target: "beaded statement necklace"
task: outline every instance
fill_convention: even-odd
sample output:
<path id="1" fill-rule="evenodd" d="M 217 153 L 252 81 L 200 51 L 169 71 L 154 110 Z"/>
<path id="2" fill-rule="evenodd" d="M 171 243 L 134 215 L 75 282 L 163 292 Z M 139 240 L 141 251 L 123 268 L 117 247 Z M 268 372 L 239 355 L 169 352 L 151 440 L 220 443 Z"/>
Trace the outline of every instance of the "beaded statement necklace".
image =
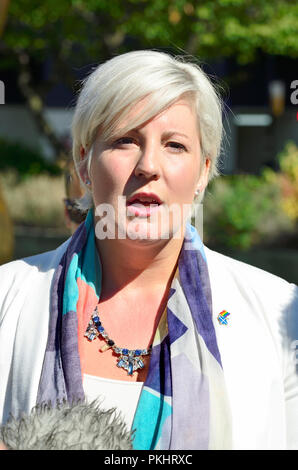
<path id="1" fill-rule="evenodd" d="M 135 371 L 139 369 L 143 369 L 145 365 L 141 356 L 150 355 L 152 349 L 152 345 L 147 349 L 142 349 L 130 350 L 126 348 L 122 348 L 118 347 L 112 339 L 110 339 L 101 322 L 99 316 L 97 306 L 92 314 L 85 333 L 84 335 L 89 341 L 93 341 L 95 339 L 100 336 L 104 339 L 106 343 L 100 350 L 103 352 L 111 348 L 119 357 L 117 364 L 117 367 L 127 370 L 128 375 L 132 376 Z"/>

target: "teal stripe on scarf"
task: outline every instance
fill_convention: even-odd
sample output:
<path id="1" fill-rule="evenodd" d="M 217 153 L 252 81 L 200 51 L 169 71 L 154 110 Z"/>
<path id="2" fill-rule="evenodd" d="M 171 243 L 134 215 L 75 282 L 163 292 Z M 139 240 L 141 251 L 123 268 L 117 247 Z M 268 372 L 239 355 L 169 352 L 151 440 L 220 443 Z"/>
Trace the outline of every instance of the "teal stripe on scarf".
<path id="1" fill-rule="evenodd" d="M 134 450 L 143 450 L 154 449 L 156 444 L 160 441 L 162 430 L 166 420 L 172 413 L 172 406 L 166 402 L 165 397 L 161 397 L 153 390 L 144 388 L 141 394 L 134 420 L 133 427 L 137 430 L 134 435 L 133 446 Z"/>
<path id="2" fill-rule="evenodd" d="M 102 278 L 102 272 L 100 260 L 96 247 L 93 220 L 93 212 L 90 210 L 84 223 L 87 231 L 87 242 L 83 250 L 78 253 L 74 253 L 67 272 L 63 300 L 63 315 L 70 311 L 76 311 L 76 307 L 79 294 L 78 286 L 76 281 L 79 278 L 93 289 L 99 300 Z"/>

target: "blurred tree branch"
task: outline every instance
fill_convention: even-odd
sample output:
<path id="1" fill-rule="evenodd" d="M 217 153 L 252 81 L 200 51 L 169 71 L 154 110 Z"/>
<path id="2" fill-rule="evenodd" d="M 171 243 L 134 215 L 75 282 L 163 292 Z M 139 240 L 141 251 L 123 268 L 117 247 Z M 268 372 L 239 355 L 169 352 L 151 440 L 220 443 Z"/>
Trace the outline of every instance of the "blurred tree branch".
<path id="1" fill-rule="evenodd" d="M 59 162 L 63 165 L 67 158 L 67 153 L 56 134 L 48 123 L 45 117 L 45 110 L 44 101 L 42 98 L 42 94 L 36 92 L 31 83 L 32 79 L 32 76 L 30 64 L 30 58 L 27 52 L 23 51 L 19 51 L 18 56 L 19 66 L 20 64 L 18 79 L 18 83 L 21 91 L 26 100 L 27 104 L 36 124 L 37 127 L 42 135 L 47 138 L 54 150 L 58 162 Z"/>
<path id="2" fill-rule="evenodd" d="M 1 37 L 4 31 L 5 26 L 6 22 L 7 16 L 10 0 L 1 0 L 0 7 L 0 37 Z"/>

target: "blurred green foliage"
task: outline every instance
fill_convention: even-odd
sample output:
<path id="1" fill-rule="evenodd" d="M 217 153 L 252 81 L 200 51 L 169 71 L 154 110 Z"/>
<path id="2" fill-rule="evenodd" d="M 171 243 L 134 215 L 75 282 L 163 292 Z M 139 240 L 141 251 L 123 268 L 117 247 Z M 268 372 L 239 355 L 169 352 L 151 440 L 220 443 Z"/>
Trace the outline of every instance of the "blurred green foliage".
<path id="1" fill-rule="evenodd" d="M 277 173 L 273 171 L 269 168 L 264 171 L 264 176 L 268 182 L 279 186 L 281 190 L 281 205 L 284 211 L 288 216 L 292 220 L 298 224 L 298 148 L 293 141 L 289 141 L 286 145 L 284 149 L 280 154 L 278 158 L 281 171 Z"/>
<path id="2" fill-rule="evenodd" d="M 233 55 L 241 64 L 253 60 L 257 50 L 262 50 L 270 54 L 282 54 L 294 57 L 298 57 L 298 3 L 291 0 L 276 0 L 272 2 L 265 0 L 184 0 L 99 0 L 42 0 L 19 0 L 10 3 L 7 25 L 3 41 L 10 50 L 26 49 L 39 60 L 43 60 L 50 53 L 56 52 L 59 59 L 72 59 L 81 65 L 89 61 L 107 59 L 110 54 L 133 48 L 161 47 L 179 49 L 203 58 L 229 56 Z"/>
<path id="3" fill-rule="evenodd" d="M 298 176 L 298 148 L 292 143 L 287 145 L 285 149 L 278 157 L 281 169 L 278 173 L 268 168 L 259 176 L 245 174 L 222 176 L 212 181 L 209 186 L 204 201 L 204 241 L 211 246 L 225 247 L 245 250 L 257 245 L 267 246 L 277 241 L 280 243 L 283 236 L 293 236 L 297 231 L 298 216 L 293 216 L 294 207 L 297 213 L 298 194 L 297 189 L 297 180 L 291 187 L 288 179 L 294 175 Z"/>
<path id="4" fill-rule="evenodd" d="M 63 200 L 65 193 L 64 179 L 63 175 L 55 176 L 44 173 L 36 175 L 34 174 L 28 174 L 21 180 L 15 170 L 8 170 L 4 172 L 0 172 L 0 182 L 10 215 L 12 222 L 16 225 L 44 228 L 48 228 L 65 229 L 64 208 Z"/>
<path id="5" fill-rule="evenodd" d="M 23 144 L 24 143 L 12 142 L 0 137 L 0 171 L 2 172 L 6 170 L 13 169 L 18 177 L 19 180 L 23 179 L 29 176 L 45 173 L 52 175 L 57 175 L 61 174 L 61 169 L 56 164 L 46 161 L 41 152 Z"/>

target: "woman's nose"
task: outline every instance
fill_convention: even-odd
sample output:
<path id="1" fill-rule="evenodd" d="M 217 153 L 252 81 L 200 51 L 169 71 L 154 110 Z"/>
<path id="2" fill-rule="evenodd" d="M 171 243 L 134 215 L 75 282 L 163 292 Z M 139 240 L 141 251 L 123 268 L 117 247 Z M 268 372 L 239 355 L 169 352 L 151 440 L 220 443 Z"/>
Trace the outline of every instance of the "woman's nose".
<path id="1" fill-rule="evenodd" d="M 159 179 L 160 175 L 160 161 L 159 154 L 158 150 L 155 145 L 148 145 L 143 149 L 141 150 L 141 154 L 136 165 L 135 170 L 135 175 L 138 177 L 144 177 L 147 179 Z"/>

